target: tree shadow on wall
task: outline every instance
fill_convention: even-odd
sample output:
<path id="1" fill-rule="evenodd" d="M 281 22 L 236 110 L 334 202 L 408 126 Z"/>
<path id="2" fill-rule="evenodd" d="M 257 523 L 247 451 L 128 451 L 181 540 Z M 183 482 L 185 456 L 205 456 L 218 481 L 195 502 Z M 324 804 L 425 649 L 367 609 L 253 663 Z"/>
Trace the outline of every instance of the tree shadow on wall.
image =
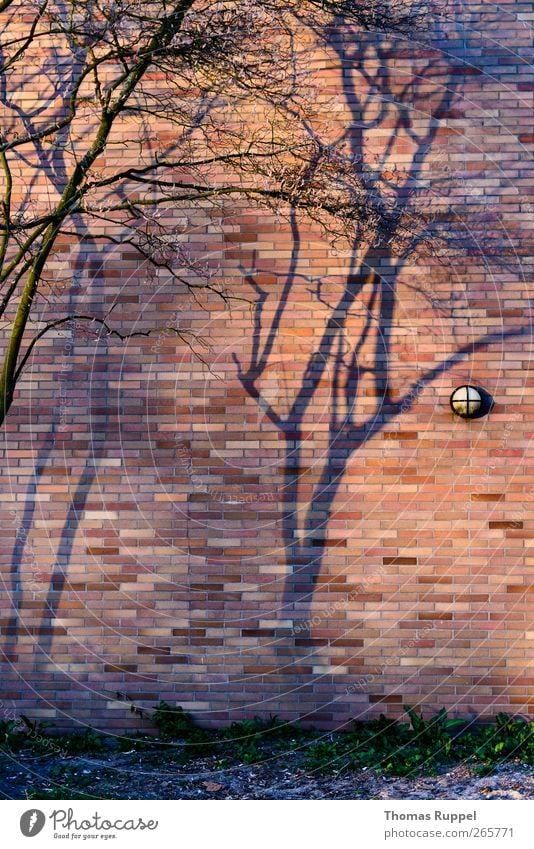
<path id="1" fill-rule="evenodd" d="M 414 405 L 423 388 L 480 349 L 531 333 L 531 325 L 515 326 L 476 339 L 456 349 L 434 367 L 419 374 L 397 399 L 392 392 L 391 338 L 402 273 L 428 241 L 440 243 L 440 231 L 451 224 L 434 220 L 421 225 L 412 200 L 424 176 L 424 166 L 435 151 L 441 123 L 452 113 L 460 77 L 449 73 L 449 61 L 444 54 L 428 50 L 429 56 L 416 75 L 398 71 L 395 60 L 403 54 L 409 63 L 412 47 L 332 27 L 328 37 L 330 49 L 336 53 L 342 73 L 343 99 L 349 118 L 343 132 L 349 151 L 362 170 L 370 205 L 388 221 L 388 233 L 359 234 L 351 249 L 341 289 L 331 301 L 320 281 L 316 283 L 315 295 L 328 314 L 319 343 L 304 366 L 300 385 L 284 415 L 261 389 L 261 380 L 269 368 L 299 274 L 301 251 L 300 222 L 292 215 L 292 254 L 290 268 L 282 284 L 272 320 L 266 310 L 269 294 L 250 278 L 258 297 L 250 361 L 238 363 L 238 374 L 245 391 L 284 438 L 286 451 L 282 533 L 287 569 L 280 617 L 307 622 L 329 545 L 328 527 L 333 516 L 335 499 L 351 458 L 371 438 Z M 106 454 L 106 438 L 98 449 L 91 445 L 79 464 L 81 469 L 75 491 L 62 520 L 55 562 L 44 595 L 37 635 L 41 657 L 49 658 L 53 648 L 54 625 L 67 587 L 67 571 L 79 522 L 96 479 L 95 459 Z M 302 470 L 306 449 L 303 430 L 326 380 L 332 397 L 324 452 L 311 495 L 302 500 Z M 294 685 L 297 662 L 311 657 L 309 640 L 292 635 L 279 641 L 274 665 Z M 24 576 L 23 560 L 27 538 L 35 517 L 35 499 L 25 502 L 24 519 L 14 546 L 11 579 L 17 587 Z M 58 446 L 56 420 L 36 461 L 36 475 L 28 487 L 27 496 L 35 495 Z M 60 149 L 50 151 L 42 147 L 37 152 L 39 164 L 60 188 L 67 167 Z M 465 251 L 473 246 L 482 263 L 493 263 L 499 244 L 474 243 L 461 234 L 451 250 Z M 103 249 L 90 235 L 84 236 L 76 262 L 97 255 L 102 266 L 113 245 Z M 400 143 L 411 160 L 404 170 L 389 170 Z M 14 610 L 8 629 L 8 643 L 26 630 Z M 359 407 L 364 391 L 376 402 L 373 412 L 362 414 Z M 382 135 L 381 149 L 371 154 L 367 142 L 377 133 Z M 434 183 L 444 194 L 453 182 L 446 173 Z M 355 310 L 359 313 L 360 326 L 356 338 L 351 338 Z M 431 307 L 447 310 L 450 305 L 430 298 Z M 69 308 L 79 307 L 78 293 L 72 293 Z M 98 429 L 109 439 L 110 426 L 103 422 Z M 307 672 L 305 686 L 309 686 L 311 672 Z"/>
<path id="2" fill-rule="evenodd" d="M 354 39 L 333 29 L 328 44 L 339 60 L 344 102 L 349 118 L 343 136 L 352 155 L 362 168 L 370 206 L 379 207 L 388 223 L 388 232 L 359 233 L 350 249 L 344 278 L 334 295 L 325 294 L 324 280 L 314 282 L 315 300 L 326 316 L 318 343 L 306 358 L 283 413 L 274 397 L 261 389 L 281 343 L 284 319 L 303 275 L 300 271 L 302 230 L 296 214 L 291 217 L 292 251 L 288 271 L 269 292 L 255 281 L 256 267 L 246 277 L 256 296 L 250 357 L 234 356 L 239 381 L 262 415 L 279 431 L 284 442 L 281 535 L 286 573 L 278 618 L 293 621 L 293 632 L 272 640 L 272 674 L 287 684 L 286 694 L 308 690 L 314 666 L 330 641 L 311 637 L 313 592 L 330 581 L 321 574 L 326 556 L 345 540 L 329 538 L 330 521 L 336 518 L 334 503 L 349 463 L 362 446 L 414 406 L 425 388 L 477 352 L 533 333 L 528 320 L 476 337 L 458 347 L 430 368 L 420 370 L 398 396 L 391 386 L 397 382 L 391 349 L 397 307 L 402 303 L 403 271 L 421 255 L 439 271 L 449 268 L 454 256 L 475 261 L 487 272 L 507 262 L 510 249 L 501 233 L 480 214 L 463 223 L 461 206 L 443 211 L 443 200 L 459 183 L 446 167 L 430 184 L 442 203 L 437 215 L 429 215 L 415 203 L 420 185 L 424 185 L 444 120 L 455 114 L 460 75 L 451 71 L 448 53 L 428 48 L 424 66 L 409 74 L 395 62 L 410 55 L 410 46 L 354 34 Z M 313 427 L 313 410 L 320 402 L 326 384 L 329 390 L 327 432 L 322 444 L 322 455 L 311 460 L 307 434 Z M 455 304 L 455 295 L 442 299 L 419 288 L 436 315 L 454 316 L 465 330 L 465 318 Z M 323 707 L 313 716 L 330 720 L 336 680 L 321 674 L 321 681 L 328 692 Z M 361 586 L 343 604 L 375 602 L 376 586 Z M 408 165 L 392 174 L 391 164 L 400 149 Z M 363 649 L 342 662 L 357 671 Z M 381 138 L 380 149 L 369 152 L 374 138 Z M 324 619 L 319 628 L 330 627 Z M 364 711 L 367 697 L 361 694 Z"/>
<path id="3" fill-rule="evenodd" d="M 52 407 L 47 434 L 39 432 L 31 441 L 35 449 L 34 469 L 21 500 L 24 508 L 15 520 L 14 541 L 5 581 L 12 594 L 9 614 L 1 629 L 3 639 L 2 652 L 6 661 L 16 663 L 19 637 L 30 636 L 36 641 L 35 661 L 37 665 L 52 661 L 54 637 L 66 632 L 55 624 L 65 601 L 65 593 L 72 590 L 68 574 L 79 526 L 87 509 L 106 509 L 106 495 L 99 483 L 98 460 L 107 456 L 108 444 L 116 429 L 112 416 L 120 417 L 120 411 L 112 408 L 109 401 L 111 374 L 100 364 L 96 380 L 89 369 L 85 370 L 75 358 L 76 348 L 80 341 L 95 345 L 95 357 L 107 359 L 110 338 L 103 331 L 92 331 L 83 323 L 65 326 L 66 332 L 58 331 L 58 339 L 50 349 L 57 365 L 52 385 L 60 388 L 56 404 Z M 50 274 L 43 273 L 29 325 L 30 330 L 64 315 L 87 313 L 88 303 L 96 316 L 105 315 L 122 302 L 123 286 L 112 303 L 101 286 L 106 277 L 106 267 L 122 247 L 129 244 L 131 230 L 125 227 L 123 233 L 108 236 L 104 230 L 99 235 L 88 230 L 86 222 L 78 215 L 72 218 L 60 232 L 57 250 L 53 251 Z M 68 99 L 83 64 L 82 57 L 48 73 L 46 67 L 29 74 L 24 84 L 38 92 L 47 85 L 48 96 L 38 100 L 29 109 L 26 100 L 22 106 L 10 94 L 4 78 L 0 77 L 0 102 L 6 113 L 19 122 L 29 136 L 36 135 L 29 150 L 19 155 L 19 166 L 29 172 L 20 206 L 21 215 L 30 213 L 43 173 L 49 181 L 51 189 L 61 195 L 73 164 L 67 127 L 57 134 L 56 144 L 50 145 L 40 139 L 36 131 L 52 104 Z M 30 541 L 39 512 L 39 494 L 45 486 L 42 479 L 59 466 L 65 470 L 63 480 L 69 484 L 69 500 L 52 506 L 55 515 L 63 505 L 62 528 L 47 540 L 54 562 L 53 566 L 42 566 Z M 189 138 L 213 107 L 213 99 L 201 96 L 192 124 L 184 128 L 182 136 L 164 150 L 168 156 Z M 92 421 L 86 443 L 73 439 L 76 417 L 88 413 Z M 29 405 L 27 421 L 32 425 L 36 411 L 42 424 L 45 412 Z M 109 194 L 118 201 L 127 199 L 125 186 Z M 7 458 L 10 427 L 8 419 L 4 444 Z M 150 123 L 146 128 L 141 120 L 140 136 L 149 135 Z M 61 346 L 61 338 L 71 341 L 68 354 Z M 93 403 L 76 405 L 80 396 L 91 399 Z M 25 617 L 29 607 L 34 624 L 26 624 Z M 139 252 L 139 264 L 146 263 L 146 256 Z M 61 239 L 66 240 L 66 254 L 62 253 Z M 121 327 L 119 314 L 115 325 Z M 56 270 L 61 259 L 62 271 Z"/>
<path id="4" fill-rule="evenodd" d="M 56 563 L 52 570 L 40 566 L 29 542 L 39 502 L 38 497 L 41 481 L 57 460 L 57 452 L 68 435 L 64 405 L 60 399 L 53 407 L 49 433 L 42 435 L 37 430 L 34 470 L 23 499 L 24 508 L 17 524 L 8 581 L 13 591 L 10 616 L 5 627 L 4 652 L 9 656 L 16 652 L 18 635 L 33 635 L 43 656 L 48 659 L 53 634 L 58 632 L 53 626 L 66 577 L 66 571 L 76 531 L 76 525 L 94 478 L 94 466 L 82 472 L 65 519 L 55 555 Z M 82 286 L 79 281 L 72 282 L 72 276 L 80 278 L 92 265 L 88 255 L 98 256 L 98 244 L 87 232 L 83 222 L 73 221 L 73 230 L 80 242 L 78 254 L 69 258 L 68 285 L 53 276 L 44 278 L 36 296 L 35 313 L 30 322 L 30 327 L 57 317 L 58 312 L 78 312 L 82 296 L 90 294 L 90 285 Z M 39 91 L 48 84 L 48 97 L 37 100 L 30 109 L 26 100 L 22 106 L 10 94 L 3 76 L 0 81 L 0 102 L 7 114 L 18 120 L 28 135 L 34 134 L 53 103 L 65 98 L 73 85 L 79 72 L 79 62 L 75 61 L 70 65 L 64 64 L 59 75 L 42 68 L 28 75 L 25 84 Z M 21 215 L 30 213 L 42 174 L 46 174 L 52 188 L 61 193 L 70 166 L 67 127 L 58 134 L 57 145 L 48 145 L 36 136 L 31 151 L 19 154 L 19 166 L 29 171 L 20 208 Z M 74 369 L 67 361 L 73 357 L 76 340 L 73 333 L 58 334 L 71 342 L 64 369 L 58 362 L 57 384 L 74 379 Z M 26 626 L 23 611 L 29 604 L 35 616 L 40 615 L 40 625 Z M 32 414 L 37 408 L 28 406 L 28 423 L 32 424 Z M 4 445 L 8 457 L 9 421 Z M 98 278 L 98 273 L 89 274 L 89 283 Z M 70 465 L 63 450 L 63 459 L 66 469 Z M 38 410 L 41 422 L 43 413 Z M 52 550 L 53 540 L 49 540 Z"/>

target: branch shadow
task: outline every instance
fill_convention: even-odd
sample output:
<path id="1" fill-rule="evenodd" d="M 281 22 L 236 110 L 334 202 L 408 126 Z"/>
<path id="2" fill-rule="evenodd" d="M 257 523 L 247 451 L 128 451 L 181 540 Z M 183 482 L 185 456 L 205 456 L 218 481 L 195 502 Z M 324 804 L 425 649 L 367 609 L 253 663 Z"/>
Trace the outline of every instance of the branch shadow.
<path id="1" fill-rule="evenodd" d="M 256 304 L 250 365 L 246 369 L 236 356 L 237 375 L 247 394 L 257 402 L 267 419 L 279 430 L 286 444 L 284 465 L 288 478 L 281 497 L 281 541 L 285 557 L 286 575 L 278 613 L 281 620 L 293 620 L 293 631 L 272 641 L 273 674 L 287 680 L 288 693 L 306 689 L 297 683 L 304 672 L 311 681 L 314 654 L 321 653 L 325 641 L 311 639 L 312 604 L 327 553 L 335 553 L 335 540 L 327 540 L 334 502 L 353 454 L 400 415 L 410 410 L 423 389 L 473 354 L 495 344 L 532 335 L 531 322 L 481 336 L 455 350 L 434 367 L 420 373 L 399 399 L 393 400 L 391 386 L 391 341 L 400 275 L 424 243 L 437 231 L 432 223 L 427 231 L 414 232 L 399 252 L 395 245 L 395 233 L 389 243 L 380 238 L 363 243 L 359 238 L 353 243 L 342 293 L 329 308 L 330 313 L 315 351 L 311 354 L 288 412 L 284 417 L 263 396 L 257 384 L 274 350 L 282 318 L 298 273 L 300 248 L 299 225 L 292 217 L 293 250 L 287 278 L 282 286 L 273 321 L 268 325 L 265 299 L 261 293 Z M 328 43 L 339 59 L 344 99 L 349 116 L 344 136 L 356 161 L 365 162 L 368 135 L 386 125 L 389 136 L 367 177 L 369 197 L 376 193 L 381 173 L 394 156 L 397 142 L 408 139 L 412 147 L 411 162 L 401 183 L 387 181 L 388 196 L 394 195 L 393 215 L 400 232 L 413 188 L 420 183 L 442 121 L 453 109 L 458 88 L 458 75 L 450 76 L 449 59 L 440 53 L 403 84 L 396 79 L 395 58 L 399 46 L 376 38 L 368 47 L 346 38 L 336 29 L 331 32 Z M 331 393 L 326 449 L 310 497 L 300 496 L 305 470 L 302 465 L 305 417 L 324 379 L 329 381 Z M 345 340 L 349 313 L 359 298 L 366 299 L 367 317 L 347 359 Z M 465 234 L 450 241 L 449 250 L 475 250 L 484 262 L 499 261 L 499 245 L 471 244 Z M 357 418 L 363 377 L 373 381 L 376 406 L 370 415 Z M 417 129 L 409 111 L 413 105 L 418 112 L 424 110 L 427 117 L 426 130 Z M 364 588 L 350 599 L 361 603 L 374 600 L 375 587 Z M 361 355 L 364 348 L 374 347 L 371 364 Z M 430 94 L 424 94 L 430 80 L 439 82 Z M 366 96 L 358 89 L 363 76 L 368 87 Z M 325 705 L 315 711 L 315 718 L 333 701 L 325 696 Z M 373 70 L 366 72 L 366 56 L 370 57 Z M 358 664 L 358 657 L 348 657 L 347 664 Z M 301 509 L 305 517 L 298 523 Z"/>

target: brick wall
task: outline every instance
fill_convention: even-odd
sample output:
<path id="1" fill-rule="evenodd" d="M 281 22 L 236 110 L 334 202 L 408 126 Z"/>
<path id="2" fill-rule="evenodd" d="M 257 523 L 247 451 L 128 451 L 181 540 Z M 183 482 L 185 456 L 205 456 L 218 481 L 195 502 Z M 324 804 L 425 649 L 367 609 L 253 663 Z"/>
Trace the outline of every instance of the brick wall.
<path id="1" fill-rule="evenodd" d="M 534 487 L 530 444 L 533 416 L 529 300 L 532 277 L 533 110 L 531 3 L 466 3 L 432 35 L 412 42 L 339 31 L 314 58 L 325 111 L 325 132 L 347 133 L 347 144 L 373 174 L 386 171 L 396 204 L 407 207 L 410 185 L 441 236 L 432 249 L 412 244 L 402 257 L 377 240 L 352 246 L 331 243 L 311 224 L 244 207 L 197 210 L 183 237 L 237 297 L 229 310 L 216 295 L 205 295 L 197 306 L 160 278 L 153 278 L 124 245 L 103 255 L 95 244 L 64 243 L 60 269 L 71 272 L 70 302 L 83 309 L 116 303 L 118 328 L 180 327 L 193 334 L 192 350 L 173 335 L 97 340 L 81 326 L 43 342 L 22 383 L 5 428 L 0 561 L 4 578 L 0 616 L 4 702 L 29 715 L 114 729 L 146 726 L 129 705 L 149 707 L 163 697 L 210 723 L 272 713 L 330 727 L 382 712 L 397 716 L 405 702 L 460 714 L 532 711 L 534 654 Z M 496 401 L 490 415 L 468 422 L 452 415 L 448 399 L 453 387 L 466 382 L 483 386 Z"/>

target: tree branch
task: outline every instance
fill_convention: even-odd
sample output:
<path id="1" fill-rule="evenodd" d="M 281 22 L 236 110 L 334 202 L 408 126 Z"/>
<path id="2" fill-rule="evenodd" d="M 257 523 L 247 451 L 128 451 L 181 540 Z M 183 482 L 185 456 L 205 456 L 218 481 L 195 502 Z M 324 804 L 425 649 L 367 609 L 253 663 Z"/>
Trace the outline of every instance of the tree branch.
<path id="1" fill-rule="evenodd" d="M 190 345 L 187 339 L 188 336 L 200 342 L 204 348 L 208 349 L 209 347 L 205 341 L 200 339 L 191 331 L 181 331 L 177 328 L 168 326 L 162 329 L 155 328 L 145 331 L 134 331 L 126 333 L 122 333 L 109 325 L 107 321 L 91 315 L 81 314 L 73 314 L 50 322 L 37 333 L 30 342 L 20 362 L 15 374 L 15 380 L 18 380 L 36 345 L 47 333 L 65 324 L 80 321 L 86 321 L 98 325 L 106 330 L 107 334 L 116 337 L 122 341 L 137 337 L 148 337 L 154 334 L 171 332 L 176 334 L 184 343 Z"/>

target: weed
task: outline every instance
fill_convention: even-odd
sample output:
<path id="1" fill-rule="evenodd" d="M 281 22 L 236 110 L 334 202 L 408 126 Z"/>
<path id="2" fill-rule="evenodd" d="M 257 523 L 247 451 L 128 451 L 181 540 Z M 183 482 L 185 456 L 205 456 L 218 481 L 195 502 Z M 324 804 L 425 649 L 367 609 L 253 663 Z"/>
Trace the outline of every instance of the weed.
<path id="1" fill-rule="evenodd" d="M 163 740 L 172 741 L 179 741 L 183 744 L 184 752 L 189 758 L 204 757 L 212 753 L 215 742 L 212 734 L 196 725 L 190 715 L 183 710 L 180 706 L 172 707 L 164 701 L 160 701 L 157 706 L 152 717 L 152 721 L 157 728 Z"/>
<path id="2" fill-rule="evenodd" d="M 313 771 L 325 771 L 368 768 L 398 776 L 412 776 L 420 773 L 424 770 L 426 774 L 435 774 L 444 766 L 459 760 L 462 752 L 468 756 L 475 754 L 476 744 L 466 751 L 462 739 L 468 721 L 449 718 L 444 708 L 427 721 L 410 706 L 404 706 L 410 724 L 391 720 L 382 715 L 375 721 L 354 723 L 352 732 L 335 735 L 330 742 L 320 742 L 310 748 L 306 763 Z"/>
<path id="3" fill-rule="evenodd" d="M 520 717 L 511 717 L 503 712 L 496 716 L 494 725 L 481 726 L 473 730 L 464 740 L 464 755 L 482 762 L 484 768 L 492 768 L 506 761 L 517 760 L 530 765 L 534 764 L 534 722 L 526 720 Z"/>
<path id="4" fill-rule="evenodd" d="M 94 777 L 78 774 L 74 768 L 67 764 L 53 766 L 48 776 L 53 780 L 46 783 L 44 787 L 33 785 L 27 792 L 27 799 L 63 799 L 76 800 L 102 798 L 93 795 L 91 791 L 94 787 Z"/>
<path id="5" fill-rule="evenodd" d="M 91 728 L 87 728 L 83 733 L 75 732 L 54 737 L 54 743 L 67 754 L 73 755 L 92 754 L 102 753 L 110 750 L 110 744 L 103 735 Z"/>
<path id="6" fill-rule="evenodd" d="M 24 730 L 24 727 L 20 720 L 0 721 L 0 749 L 6 749 L 12 752 L 18 751 L 27 744 L 27 736 Z"/>
<path id="7" fill-rule="evenodd" d="M 276 745 L 290 741 L 294 743 L 303 736 L 304 733 L 298 724 L 284 723 L 275 715 L 270 715 L 268 719 L 264 720 L 258 717 L 233 723 L 227 728 L 218 733 L 224 750 L 235 759 L 243 763 L 249 764 L 256 763 L 264 759 L 266 755 L 261 746 L 268 743 Z"/>
<path id="8" fill-rule="evenodd" d="M 254 764 L 262 761 L 271 753 L 303 741 L 310 743 L 304 764 L 314 772 L 336 772 L 366 768 L 399 776 L 412 776 L 423 773 L 434 774 L 444 767 L 461 762 L 469 762 L 478 775 L 487 775 L 506 760 L 534 764 L 534 722 L 500 713 L 491 726 L 448 717 L 444 709 L 427 719 L 413 707 L 406 705 L 407 722 L 388 719 L 383 715 L 372 721 L 354 723 L 350 731 L 332 733 L 317 740 L 317 732 L 305 732 L 296 724 L 283 722 L 272 714 L 267 720 L 256 717 L 233 723 L 223 729 L 207 730 L 199 727 L 191 716 L 180 707 L 160 701 L 151 716 L 160 736 L 154 737 L 139 733 L 111 739 L 90 728 L 83 732 L 50 736 L 48 726 L 31 721 L 23 715 L 19 720 L 0 721 L 0 747 L 12 753 L 26 749 L 34 753 L 62 753 L 75 756 L 97 754 L 112 751 L 159 751 L 161 747 L 171 747 L 174 761 L 184 763 L 193 758 L 215 756 L 214 767 L 221 769 L 236 763 Z M 49 775 L 67 779 L 66 787 L 34 791 L 58 795 L 34 795 L 27 798 L 92 798 L 79 778 L 55 767 Z"/>

